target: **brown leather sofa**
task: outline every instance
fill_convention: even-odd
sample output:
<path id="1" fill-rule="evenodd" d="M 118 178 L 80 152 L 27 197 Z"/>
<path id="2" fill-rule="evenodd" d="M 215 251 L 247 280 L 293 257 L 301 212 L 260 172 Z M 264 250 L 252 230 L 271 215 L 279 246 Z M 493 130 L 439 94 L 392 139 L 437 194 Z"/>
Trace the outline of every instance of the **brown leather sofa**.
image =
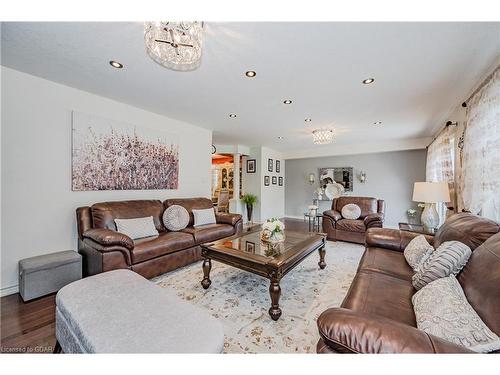
<path id="1" fill-rule="evenodd" d="M 78 233 L 78 246 L 79 252 L 83 257 L 83 275 L 87 276 L 115 269 L 130 269 L 145 277 L 150 278 L 186 265 L 201 259 L 201 251 L 200 244 L 224 238 L 241 232 L 243 227 L 242 216 L 237 214 L 216 214 L 216 224 L 194 227 L 193 209 L 204 209 L 213 207 L 212 200 L 203 198 L 190 198 L 188 199 L 170 199 L 163 202 L 156 200 L 140 200 L 107 202 L 97 203 L 89 207 L 80 207 L 76 209 Z M 124 234 L 116 232 L 115 218 L 136 218 L 152 216 L 159 235 L 152 237 L 134 240 Z M 166 229 L 163 224 L 162 217 L 165 208 L 175 204 L 185 207 L 190 215 L 190 220 L 187 228 L 178 232 L 173 232 Z"/>
<path id="2" fill-rule="evenodd" d="M 365 243 L 365 232 L 370 228 L 382 228 L 385 214 L 385 204 L 384 200 L 377 200 L 376 198 L 364 197 L 343 196 L 333 200 L 331 210 L 323 211 L 323 218 L 322 222 L 323 232 L 327 233 L 327 240 L 338 240 L 363 244 Z M 358 205 L 361 209 L 361 215 L 359 219 L 355 220 L 344 219 L 341 214 L 341 211 L 344 206 L 351 203 Z"/>
<path id="3" fill-rule="evenodd" d="M 365 252 L 360 262 L 357 273 L 340 308 L 331 308 L 322 313 L 317 320 L 320 336 L 317 348 L 317 353 L 458 353 L 469 352 L 464 348 L 426 333 L 416 328 L 416 323 L 411 298 L 416 291 L 411 282 L 413 271 L 406 262 L 403 253 L 405 246 L 419 234 L 391 229 L 371 229 L 367 232 Z M 456 240 L 467 244 L 473 251 L 471 258 L 457 277 L 469 302 L 489 328 L 500 336 L 500 226 L 493 221 L 466 213 L 460 213 L 449 218 L 436 234 L 428 239 L 436 247 L 445 241 Z"/>

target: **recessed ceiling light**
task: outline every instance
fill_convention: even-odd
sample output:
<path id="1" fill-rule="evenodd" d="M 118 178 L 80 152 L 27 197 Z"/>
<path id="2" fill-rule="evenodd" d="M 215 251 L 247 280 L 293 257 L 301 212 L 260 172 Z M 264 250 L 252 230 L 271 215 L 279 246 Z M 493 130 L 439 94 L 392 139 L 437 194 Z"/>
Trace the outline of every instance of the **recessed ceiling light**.
<path id="1" fill-rule="evenodd" d="M 235 114 L 229 114 L 229 117 L 231 118 L 235 118 L 238 116 Z"/>
<path id="2" fill-rule="evenodd" d="M 373 83 L 375 79 L 373 78 L 367 78 L 369 79 L 365 79 L 361 82 L 364 84 L 369 84 Z"/>
<path id="3" fill-rule="evenodd" d="M 254 71 L 248 71 L 244 74 L 248 77 L 252 78 L 256 76 L 256 72 Z"/>
<path id="4" fill-rule="evenodd" d="M 312 121 L 311 118 L 307 118 L 303 121 L 307 122 L 311 122 Z"/>
<path id="5" fill-rule="evenodd" d="M 292 102 L 292 100 L 287 99 L 286 101 L 285 99 L 283 103 L 286 104 L 291 104 Z"/>
<path id="6" fill-rule="evenodd" d="M 112 60 L 108 62 L 110 63 L 109 64 L 113 67 L 118 69 L 122 69 L 123 68 L 123 64 L 120 63 L 116 61 Z"/>
<path id="7" fill-rule="evenodd" d="M 278 140 L 282 140 L 285 138 L 282 136 L 278 136 Z"/>
<path id="8" fill-rule="evenodd" d="M 381 121 L 377 121 L 372 124 L 376 125 L 380 125 L 383 123 Z"/>

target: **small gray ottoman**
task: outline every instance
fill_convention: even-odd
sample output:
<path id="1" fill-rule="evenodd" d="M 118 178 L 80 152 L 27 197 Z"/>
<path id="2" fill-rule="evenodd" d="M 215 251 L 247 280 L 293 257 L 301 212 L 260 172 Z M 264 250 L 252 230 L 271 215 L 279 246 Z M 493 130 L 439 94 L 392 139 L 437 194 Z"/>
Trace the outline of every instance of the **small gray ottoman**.
<path id="1" fill-rule="evenodd" d="M 62 288 L 56 296 L 56 334 L 57 342 L 55 352 L 76 353 L 219 353 L 223 350 L 224 336 L 221 324 L 207 312 L 182 300 L 172 292 L 158 286 L 132 271 L 121 269 L 98 274 L 75 282 Z"/>
<path id="2" fill-rule="evenodd" d="M 63 251 L 24 259 L 19 261 L 19 293 L 24 301 L 28 301 L 57 291 L 64 286 L 74 281 L 81 279 L 82 275 L 82 262 L 81 255 L 74 251 Z"/>

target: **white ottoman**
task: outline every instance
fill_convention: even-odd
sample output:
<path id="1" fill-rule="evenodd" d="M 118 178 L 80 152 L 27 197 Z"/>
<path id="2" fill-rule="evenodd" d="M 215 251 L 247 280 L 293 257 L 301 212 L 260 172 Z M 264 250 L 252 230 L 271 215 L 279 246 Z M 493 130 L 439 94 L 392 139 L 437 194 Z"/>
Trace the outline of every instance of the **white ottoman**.
<path id="1" fill-rule="evenodd" d="M 55 352 L 62 350 L 66 353 L 219 353 L 223 350 L 224 336 L 221 324 L 205 311 L 184 301 L 169 291 L 156 285 L 131 270 L 114 270 L 80 280 L 66 286 L 56 294 L 56 337 L 58 341 Z"/>

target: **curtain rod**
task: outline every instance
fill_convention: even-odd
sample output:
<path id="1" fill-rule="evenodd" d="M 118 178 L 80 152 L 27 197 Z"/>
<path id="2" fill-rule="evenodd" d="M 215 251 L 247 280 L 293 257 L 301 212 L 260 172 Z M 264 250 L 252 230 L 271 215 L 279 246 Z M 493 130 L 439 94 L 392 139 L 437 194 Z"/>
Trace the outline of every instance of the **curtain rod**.
<path id="1" fill-rule="evenodd" d="M 467 107 L 467 105 L 472 98 L 488 83 L 489 83 L 495 73 L 500 69 L 500 65 L 498 65 L 478 86 L 469 96 L 462 104 L 462 107 Z"/>
<path id="2" fill-rule="evenodd" d="M 493 70 L 487 77 L 482 80 L 480 84 L 476 87 L 466 100 L 462 103 L 462 107 L 466 107 L 469 102 L 486 84 L 490 82 L 496 72 L 500 69 L 500 64 L 493 69 Z M 459 122 L 455 122 L 447 121 L 444 127 L 439 130 L 433 138 L 432 140 L 427 147 L 428 148 L 439 136 L 442 132 L 450 126 L 457 126 Z"/>

